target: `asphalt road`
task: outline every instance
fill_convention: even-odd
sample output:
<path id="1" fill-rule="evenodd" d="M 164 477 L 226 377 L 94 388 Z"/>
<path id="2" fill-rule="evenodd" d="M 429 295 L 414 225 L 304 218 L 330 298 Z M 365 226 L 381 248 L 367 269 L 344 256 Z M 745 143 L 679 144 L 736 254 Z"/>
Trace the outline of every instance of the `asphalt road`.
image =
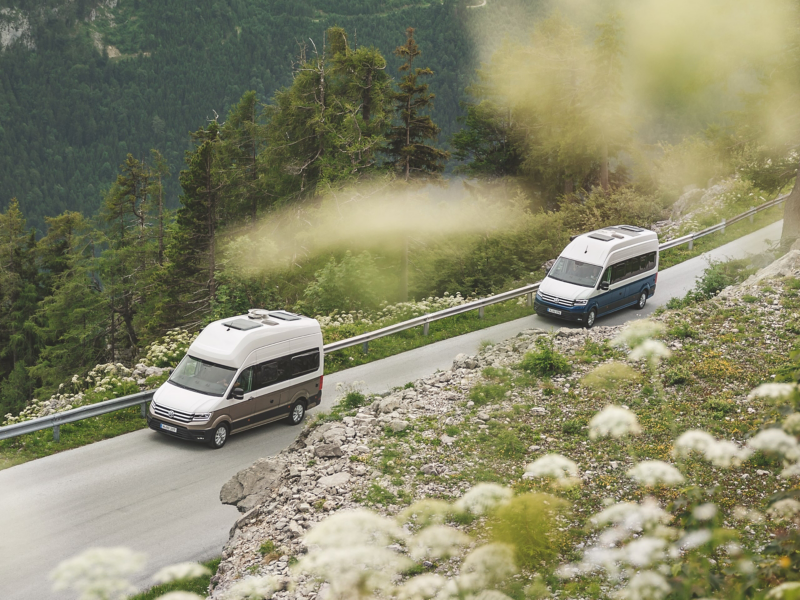
<path id="1" fill-rule="evenodd" d="M 74 597 L 52 592 L 46 575 L 61 561 L 91 547 L 125 546 L 149 554 L 146 571 L 136 583 L 146 587 L 152 574 L 164 565 L 191 560 L 203 560 L 219 555 L 238 512 L 234 507 L 221 505 L 218 498 L 220 488 L 235 473 L 261 457 L 273 455 L 290 444 L 300 429 L 283 424 L 273 424 L 234 436 L 221 451 L 212 451 L 204 447 L 168 438 L 149 430 L 142 430 L 0 471 L 0 598 L 6 600 Z M 336 382 L 364 380 L 368 390 L 377 393 L 450 367 L 456 353 L 475 354 L 482 340 L 500 341 L 530 327 L 557 328 L 564 324 L 533 316 L 485 329 L 325 377 L 322 410 L 332 405 Z M 725 246 L 659 273 L 657 292 L 641 313 L 627 309 L 598 321 L 598 325 L 613 325 L 646 315 L 672 297 L 685 295 L 711 259 L 739 258 L 767 249 L 768 242 L 780 239 L 781 221 Z"/>

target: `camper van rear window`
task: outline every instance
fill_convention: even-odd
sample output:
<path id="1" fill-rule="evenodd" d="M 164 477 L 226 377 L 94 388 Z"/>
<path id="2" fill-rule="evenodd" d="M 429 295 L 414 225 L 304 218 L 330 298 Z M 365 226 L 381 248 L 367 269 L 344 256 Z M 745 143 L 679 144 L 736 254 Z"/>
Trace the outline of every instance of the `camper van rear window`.
<path id="1" fill-rule="evenodd" d="M 269 313 L 269 316 L 275 318 L 286 321 L 293 321 L 300 320 L 302 317 L 283 311 L 275 311 Z"/>
<path id="2" fill-rule="evenodd" d="M 226 327 L 243 331 L 247 331 L 262 326 L 260 323 L 250 320 L 240 319 L 236 319 L 236 320 L 222 324 Z"/>
<path id="3" fill-rule="evenodd" d="M 588 236 L 589 237 L 596 240 L 605 241 L 611 241 L 613 238 L 610 236 L 604 234 L 598 233 L 593 233 Z"/>

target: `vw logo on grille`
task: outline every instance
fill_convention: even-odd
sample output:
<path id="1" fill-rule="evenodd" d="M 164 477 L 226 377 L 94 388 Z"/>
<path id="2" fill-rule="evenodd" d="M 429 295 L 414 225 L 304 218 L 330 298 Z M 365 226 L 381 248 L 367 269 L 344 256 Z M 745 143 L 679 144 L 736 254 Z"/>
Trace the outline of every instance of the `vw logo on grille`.
<path id="1" fill-rule="evenodd" d="M 174 416 L 174 412 L 173 410 L 169 410 L 168 413 L 169 418 L 173 418 Z"/>

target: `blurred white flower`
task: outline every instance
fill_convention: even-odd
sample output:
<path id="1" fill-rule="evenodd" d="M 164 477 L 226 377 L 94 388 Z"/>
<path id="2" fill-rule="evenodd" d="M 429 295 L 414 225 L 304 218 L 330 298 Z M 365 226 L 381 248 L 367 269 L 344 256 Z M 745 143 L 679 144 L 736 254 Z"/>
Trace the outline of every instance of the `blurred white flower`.
<path id="1" fill-rule="evenodd" d="M 611 345 L 618 346 L 625 344 L 632 349 L 645 341 L 663 332 L 666 328 L 661 324 L 645 319 L 630 322 L 617 337 L 612 340 Z"/>
<path id="2" fill-rule="evenodd" d="M 157 597 L 156 600 L 204 600 L 204 596 L 199 595 L 191 592 L 181 591 L 173 591 Z"/>
<path id="3" fill-rule="evenodd" d="M 399 600 L 429 600 L 435 597 L 445 585 L 448 579 L 432 573 L 427 573 L 411 578 L 396 590 L 397 595 Z"/>
<path id="4" fill-rule="evenodd" d="M 510 500 L 513 494 L 512 490 L 498 484 L 490 483 L 480 483 L 472 488 L 454 504 L 456 509 L 463 512 L 469 512 L 476 515 L 481 515 L 495 507 L 506 503 Z"/>
<path id="5" fill-rule="evenodd" d="M 447 516 L 453 512 L 453 508 L 448 502 L 441 500 L 429 498 L 418 501 L 407 508 L 398 516 L 399 523 L 412 523 L 424 527 L 433 524 L 442 524 L 446 520 Z"/>
<path id="6" fill-rule="evenodd" d="M 784 469 L 780 474 L 780 478 L 788 478 L 800 476 L 800 463 L 795 463 L 790 465 Z"/>
<path id="7" fill-rule="evenodd" d="M 153 581 L 158 584 L 161 584 L 183 579 L 191 579 L 209 575 L 210 571 L 207 567 L 195 562 L 185 562 L 168 566 L 161 569 L 153 576 Z"/>
<path id="8" fill-rule="evenodd" d="M 667 544 L 665 540 L 658 538 L 644 536 L 631 542 L 620 549 L 620 560 L 636 568 L 643 568 L 660 561 L 665 558 L 665 551 Z"/>
<path id="9" fill-rule="evenodd" d="M 776 383 L 772 382 L 762 384 L 751 391 L 747 398 L 750 400 L 756 398 L 764 398 L 778 400 L 788 397 L 795 391 L 797 390 L 797 385 L 792 383 Z"/>
<path id="10" fill-rule="evenodd" d="M 786 499 L 779 500 L 772 504 L 767 511 L 771 518 L 777 521 L 794 517 L 800 510 L 800 502 L 791 498 L 784 498 Z"/>
<path id="11" fill-rule="evenodd" d="M 725 440 L 719 440 L 708 446 L 705 452 L 705 458 L 714 465 L 721 468 L 727 468 L 740 465 L 751 456 L 752 451 L 746 448 L 741 448 L 732 442 Z"/>
<path id="12" fill-rule="evenodd" d="M 636 415 L 632 412 L 619 406 L 613 405 L 609 405 L 593 417 L 589 424 L 589 435 L 591 439 L 606 437 L 620 438 L 629 435 L 638 435 L 641 431 Z"/>
<path id="13" fill-rule="evenodd" d="M 436 559 L 449 557 L 458 552 L 461 547 L 470 543 L 471 538 L 455 528 L 442 525 L 433 525 L 424 529 L 410 540 L 408 545 L 410 554 L 415 560 L 428 557 Z"/>
<path id="14" fill-rule="evenodd" d="M 125 598 L 137 590 L 130 582 L 129 577 L 141 570 L 146 562 L 146 555 L 121 547 L 113 548 L 91 548 L 74 557 L 61 562 L 49 575 L 53 583 L 53 589 L 57 591 L 70 590 L 80 593 L 80 600 L 113 600 Z"/>
<path id="15" fill-rule="evenodd" d="M 716 516 L 717 512 L 717 508 L 715 504 L 711 503 L 704 503 L 706 504 L 699 505 L 694 508 L 692 512 L 692 516 L 699 521 L 708 521 L 712 519 Z"/>
<path id="16" fill-rule="evenodd" d="M 468 597 L 468 600 L 511 600 L 510 597 L 497 590 L 483 590 L 474 596 Z"/>
<path id="17" fill-rule="evenodd" d="M 800 413 L 792 413 L 785 419 L 782 425 L 782 429 L 788 433 L 796 436 L 800 434 Z"/>
<path id="18" fill-rule="evenodd" d="M 629 358 L 636 361 L 646 359 L 656 359 L 667 358 L 671 356 L 671 352 L 667 346 L 662 342 L 657 340 L 648 339 L 635 347 L 629 354 Z"/>
<path id="19" fill-rule="evenodd" d="M 549 478 L 554 479 L 562 485 L 569 486 L 579 483 L 579 468 L 575 462 L 559 454 L 549 454 L 539 458 L 527 466 L 523 478 Z"/>
<path id="20" fill-rule="evenodd" d="M 800 592 L 800 582 L 786 582 L 773 588 L 767 593 L 766 598 L 773 600 L 782 600 L 787 597 L 793 599 L 797 597 Z"/>
<path id="21" fill-rule="evenodd" d="M 591 518 L 591 522 L 596 526 L 601 527 L 609 525 L 619 526 L 633 533 L 644 531 L 661 524 L 666 525 L 674 518 L 659 506 L 656 500 L 652 498 L 647 498 L 640 504 L 623 502 L 612 505 Z"/>
<path id="22" fill-rule="evenodd" d="M 677 485 L 683 482 L 684 478 L 680 472 L 674 466 L 662 461 L 652 460 L 640 462 L 627 471 L 627 475 L 641 485 L 648 487 L 659 485 L 670 486 Z"/>
<path id="23" fill-rule="evenodd" d="M 769 428 L 761 431 L 747 442 L 747 446 L 754 451 L 761 451 L 770 454 L 778 454 L 789 460 L 797 460 L 800 456 L 800 447 L 797 442 L 796 438 L 777 428 Z"/>
<path id="24" fill-rule="evenodd" d="M 263 600 L 266 598 L 271 598 L 274 593 L 279 587 L 275 577 L 269 576 L 257 576 L 244 579 L 237 582 L 227 590 L 223 596 L 224 600 Z"/>
<path id="25" fill-rule="evenodd" d="M 695 530 L 688 533 L 682 537 L 676 545 L 681 550 L 690 550 L 701 546 L 710 541 L 712 536 L 711 531 L 707 529 L 703 529 L 699 530 Z"/>
<path id="26" fill-rule="evenodd" d="M 458 578 L 458 584 L 461 589 L 474 590 L 484 589 L 516 573 L 516 569 L 513 548 L 507 544 L 491 543 L 479 547 L 470 553 L 462 563 L 461 572 Z"/>
<path id="27" fill-rule="evenodd" d="M 664 577 L 655 571 L 644 571 L 636 574 L 632 577 L 627 586 L 618 592 L 616 596 L 622 600 L 660 600 L 670 593 L 671 589 L 668 583 Z"/>
<path id="28" fill-rule="evenodd" d="M 686 458 L 693 452 L 704 455 L 707 447 L 715 442 L 715 438 L 707 432 L 700 430 L 688 430 L 682 434 L 675 440 L 672 455 L 676 458 Z"/>
<path id="29" fill-rule="evenodd" d="M 347 547 L 359 544 L 375 544 L 379 546 L 385 546 L 397 540 L 402 540 L 406 537 L 406 533 L 395 521 L 363 509 L 339 512 L 314 525 L 305 536 L 305 544 L 310 545 L 317 545 L 324 548 L 339 547 Z"/>

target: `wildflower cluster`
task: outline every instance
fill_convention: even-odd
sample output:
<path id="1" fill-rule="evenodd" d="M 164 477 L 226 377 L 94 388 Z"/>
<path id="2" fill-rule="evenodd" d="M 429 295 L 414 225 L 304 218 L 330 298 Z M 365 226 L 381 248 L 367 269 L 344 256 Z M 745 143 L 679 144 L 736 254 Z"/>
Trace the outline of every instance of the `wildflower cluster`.
<path id="1" fill-rule="evenodd" d="M 185 354 L 188 348 L 197 337 L 198 333 L 191 333 L 180 328 L 176 328 L 168 331 L 162 339 L 155 342 L 146 348 L 141 363 L 147 366 L 166 367 L 175 367 Z"/>

